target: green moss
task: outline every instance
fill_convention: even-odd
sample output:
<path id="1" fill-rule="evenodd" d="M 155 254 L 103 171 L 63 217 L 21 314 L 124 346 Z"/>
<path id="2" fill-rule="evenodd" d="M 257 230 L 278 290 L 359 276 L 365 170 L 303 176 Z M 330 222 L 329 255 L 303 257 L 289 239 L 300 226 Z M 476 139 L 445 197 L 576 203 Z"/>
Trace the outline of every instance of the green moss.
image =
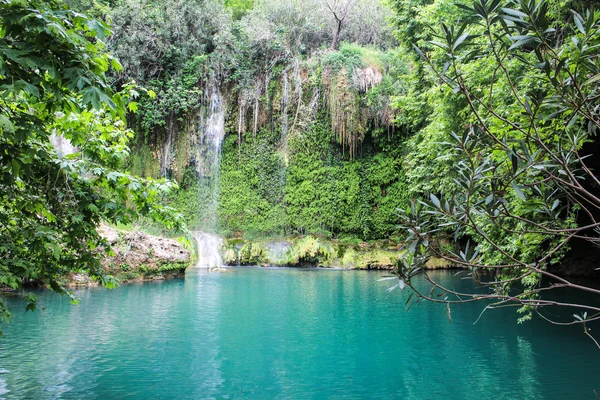
<path id="1" fill-rule="evenodd" d="M 154 265 L 142 264 L 138 266 L 131 266 L 125 263 L 121 264 L 116 270 L 113 265 L 112 267 L 108 266 L 106 272 L 113 274 L 119 281 L 136 281 L 155 278 L 156 277 L 162 277 L 182 274 L 186 268 L 190 266 L 190 263 L 180 262 L 164 262 L 158 265 Z"/>
<path id="2" fill-rule="evenodd" d="M 122 282 L 130 281 L 134 281 L 139 279 L 140 275 L 134 272 L 125 272 L 117 275 L 117 279 Z"/>
<path id="3" fill-rule="evenodd" d="M 139 144 L 136 149 L 132 153 L 130 159 L 130 168 L 132 173 L 139 176 L 156 178 L 160 176 L 160 160 L 154 156 L 152 149 L 147 144 Z"/>
<path id="4" fill-rule="evenodd" d="M 357 266 L 358 262 L 357 262 L 359 255 L 357 251 L 352 248 L 348 248 L 344 253 L 342 257 L 342 267 L 345 268 L 354 268 Z"/>
<path id="5" fill-rule="evenodd" d="M 182 271 L 186 269 L 189 265 L 188 263 L 176 262 L 172 263 L 162 263 L 157 269 L 158 272 Z"/>
<path id="6" fill-rule="evenodd" d="M 259 265 L 265 262 L 266 251 L 262 242 L 245 242 L 239 249 L 237 256 L 237 263 L 243 265 Z"/>
<path id="7" fill-rule="evenodd" d="M 321 265 L 329 265 L 333 259 L 337 254 L 332 243 L 309 235 L 297 241 L 292 247 L 290 253 L 292 255 L 292 259 L 298 263 L 305 263 Z"/>
<path id="8" fill-rule="evenodd" d="M 361 255 L 359 264 L 357 268 L 366 269 L 388 269 L 393 267 L 396 263 L 398 259 L 400 254 L 397 252 L 380 249 L 374 249 L 369 251 L 368 251 Z"/>
<path id="9" fill-rule="evenodd" d="M 294 267 L 312 266 L 346 268 L 351 269 L 389 269 L 393 267 L 401 254 L 395 247 L 386 242 L 378 242 L 371 244 L 363 242 L 358 245 L 351 246 L 336 240 L 325 239 L 311 235 L 302 237 L 270 239 L 242 240 L 228 241 L 225 246 L 224 262 L 229 265 L 278 265 Z"/>
<path id="10" fill-rule="evenodd" d="M 446 260 L 445 259 L 432 257 L 427 261 L 425 265 L 427 269 L 445 269 L 452 268 L 453 264 Z"/>
<path id="11" fill-rule="evenodd" d="M 223 258 L 223 262 L 227 265 L 233 265 L 237 264 L 238 260 L 237 254 L 234 248 L 227 248 L 224 253 Z"/>

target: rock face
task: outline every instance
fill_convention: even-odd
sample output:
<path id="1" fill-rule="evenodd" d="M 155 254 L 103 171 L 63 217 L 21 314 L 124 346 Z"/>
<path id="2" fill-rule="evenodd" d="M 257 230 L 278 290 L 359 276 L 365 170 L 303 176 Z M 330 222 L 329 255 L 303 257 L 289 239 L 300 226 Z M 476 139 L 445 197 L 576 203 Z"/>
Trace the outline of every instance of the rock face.
<path id="1" fill-rule="evenodd" d="M 191 260 L 191 253 L 184 248 L 182 244 L 173 239 L 161 237 L 152 236 L 139 231 L 127 232 L 120 231 L 103 225 L 98 232 L 109 242 L 115 255 L 104 259 L 104 263 L 108 261 L 126 263 L 132 266 L 139 266 L 141 265 L 154 266 L 167 263 L 189 263 Z"/>
<path id="2" fill-rule="evenodd" d="M 106 251 L 101 260 L 101 264 L 105 272 L 116 277 L 122 282 L 164 279 L 183 276 L 186 268 L 191 265 L 192 253 L 176 240 L 162 237 L 152 236 L 139 231 L 127 232 L 118 230 L 104 225 L 98 228 L 98 232 L 105 238 L 110 245 L 113 255 Z M 79 286 L 93 284 L 89 277 L 78 274 L 71 277 L 71 284 Z"/>
<path id="3" fill-rule="evenodd" d="M 558 275 L 568 277 L 582 278 L 599 281 L 600 279 L 600 263 L 597 261 L 600 260 L 600 248 L 582 240 L 573 240 L 570 244 L 571 248 L 560 263 L 549 266 L 549 271 Z"/>

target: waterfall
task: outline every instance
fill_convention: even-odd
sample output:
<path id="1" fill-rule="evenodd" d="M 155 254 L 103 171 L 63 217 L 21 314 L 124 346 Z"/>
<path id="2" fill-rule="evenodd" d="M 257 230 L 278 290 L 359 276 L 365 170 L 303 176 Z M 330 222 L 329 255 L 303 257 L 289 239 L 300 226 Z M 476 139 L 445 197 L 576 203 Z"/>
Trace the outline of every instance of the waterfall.
<path id="1" fill-rule="evenodd" d="M 201 232 L 195 232 L 194 235 L 197 245 L 198 257 L 196 268 L 210 268 L 221 267 L 223 263 L 220 251 L 224 241 L 218 236 Z"/>
<path id="2" fill-rule="evenodd" d="M 285 138 L 287 137 L 288 129 L 288 114 L 289 92 L 288 71 L 286 68 L 283 72 L 283 81 L 284 89 L 283 87 L 282 110 L 282 115 L 281 113 L 282 121 L 282 137 Z"/>
<path id="3" fill-rule="evenodd" d="M 223 263 L 220 255 L 222 240 L 214 234 L 217 227 L 217 214 L 219 191 L 219 169 L 221 153 L 221 148 L 225 132 L 225 106 L 223 97 L 217 85 L 213 84 L 205 93 L 203 109 L 200 114 L 199 135 L 196 148 L 196 169 L 200 179 L 200 188 L 199 197 L 201 206 L 200 212 L 200 228 L 203 232 L 197 232 L 195 236 L 198 248 L 198 262 L 197 267 L 220 267 Z"/>
<path id="4" fill-rule="evenodd" d="M 225 132 L 224 125 L 225 113 L 222 95 L 217 88 L 213 88 L 209 96 L 208 104 L 205 117 L 201 128 L 199 146 L 200 153 L 198 169 L 201 182 L 201 186 L 204 191 L 205 208 L 202 217 L 202 229 L 212 233 L 216 230 L 217 219 L 216 214 L 218 205 L 219 187 L 219 168 L 220 164 L 221 148 Z"/>
<path id="5" fill-rule="evenodd" d="M 161 176 L 165 178 L 170 167 L 170 160 L 172 143 L 173 129 L 173 111 L 170 111 L 168 117 L 167 138 L 165 142 L 162 156 L 161 169 Z"/>
<path id="6" fill-rule="evenodd" d="M 75 153 L 77 150 L 68 139 L 59 134 L 52 133 L 50 137 L 50 141 L 59 157 L 63 157 L 67 155 Z"/>

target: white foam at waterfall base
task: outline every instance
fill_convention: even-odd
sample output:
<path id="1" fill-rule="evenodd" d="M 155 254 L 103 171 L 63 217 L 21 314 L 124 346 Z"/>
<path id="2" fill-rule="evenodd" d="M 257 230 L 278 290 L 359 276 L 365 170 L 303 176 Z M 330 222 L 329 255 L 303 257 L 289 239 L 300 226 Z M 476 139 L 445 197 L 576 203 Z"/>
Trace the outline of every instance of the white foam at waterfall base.
<path id="1" fill-rule="evenodd" d="M 203 232 L 195 232 L 194 235 L 197 245 L 198 255 L 198 260 L 195 268 L 210 268 L 221 267 L 223 264 L 221 254 L 221 249 L 223 245 L 223 241 L 221 237 Z"/>

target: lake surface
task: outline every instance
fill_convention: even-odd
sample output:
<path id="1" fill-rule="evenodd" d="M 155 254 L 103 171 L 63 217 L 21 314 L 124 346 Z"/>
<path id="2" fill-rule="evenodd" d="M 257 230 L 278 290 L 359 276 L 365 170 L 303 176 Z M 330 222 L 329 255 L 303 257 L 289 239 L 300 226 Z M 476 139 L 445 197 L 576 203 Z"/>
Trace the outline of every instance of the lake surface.
<path id="1" fill-rule="evenodd" d="M 114 398 L 159 399 L 247 398 L 339 399 L 343 398 L 466 399 L 595 399 L 594 390 L 600 392 L 600 351 L 579 329 L 561 328 L 537 320 L 517 326 L 514 310 L 495 310 L 487 313 L 473 326 L 482 309 L 480 304 L 453 307 L 451 324 L 447 318 L 445 306 L 425 303 L 405 312 L 406 293 L 385 291 L 390 281 L 377 282 L 381 272 L 283 269 L 236 268 L 223 273 L 190 271 L 185 279 L 124 286 L 111 290 L 96 288 L 77 291 L 81 303 L 72 306 L 66 298 L 47 292 L 40 293 L 39 311 L 26 313 L 20 299 L 8 299 L 13 316 L 10 323 L 3 325 L 4 336 L 0 338 L 0 399 L 110 399 Z M 447 272 L 438 272 L 439 279 L 459 285 L 470 285 Z"/>

